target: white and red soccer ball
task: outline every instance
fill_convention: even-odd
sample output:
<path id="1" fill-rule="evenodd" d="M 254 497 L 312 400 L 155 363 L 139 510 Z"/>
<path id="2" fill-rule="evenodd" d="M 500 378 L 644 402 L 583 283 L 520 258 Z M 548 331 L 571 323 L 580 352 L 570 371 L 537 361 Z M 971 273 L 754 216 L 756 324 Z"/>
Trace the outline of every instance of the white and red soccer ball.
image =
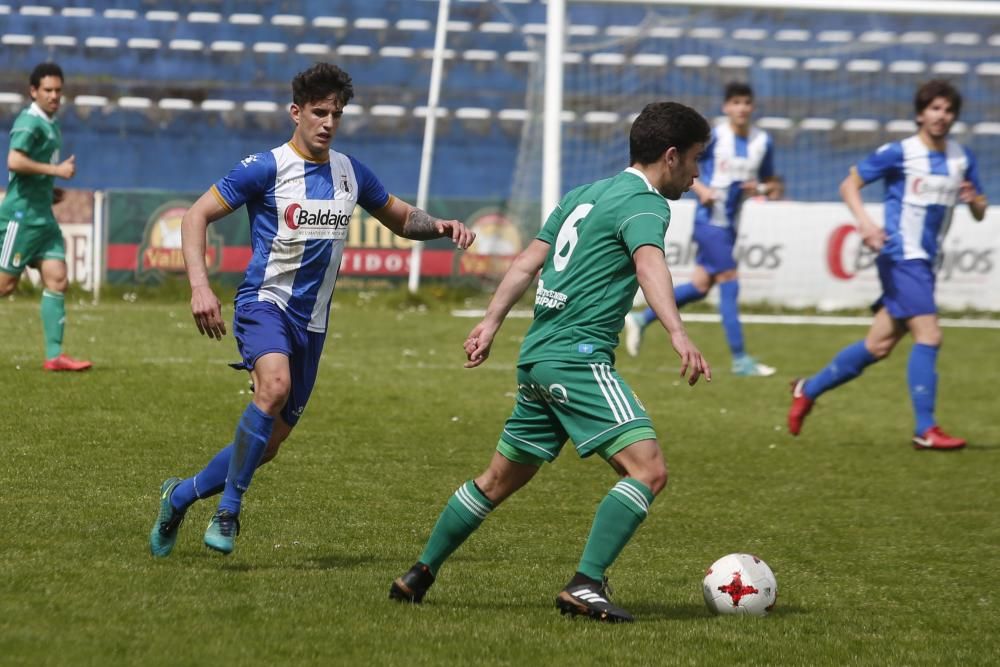
<path id="1" fill-rule="evenodd" d="M 735 553 L 724 556 L 716 561 L 708 568 L 703 583 L 704 598 L 709 609 L 716 614 L 742 614 L 758 616 L 766 616 L 774 606 L 777 596 L 777 582 L 771 569 L 762 559 L 750 554 Z"/>

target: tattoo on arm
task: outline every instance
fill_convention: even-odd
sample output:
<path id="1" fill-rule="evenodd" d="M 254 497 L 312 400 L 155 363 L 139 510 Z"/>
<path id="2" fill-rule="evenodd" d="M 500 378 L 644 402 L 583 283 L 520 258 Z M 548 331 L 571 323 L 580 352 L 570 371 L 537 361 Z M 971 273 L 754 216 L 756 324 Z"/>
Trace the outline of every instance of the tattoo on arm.
<path id="1" fill-rule="evenodd" d="M 438 219 L 417 208 L 412 208 L 404 224 L 402 232 L 402 236 L 409 239 L 418 240 L 423 240 L 439 238 L 441 235 L 436 226 Z"/>

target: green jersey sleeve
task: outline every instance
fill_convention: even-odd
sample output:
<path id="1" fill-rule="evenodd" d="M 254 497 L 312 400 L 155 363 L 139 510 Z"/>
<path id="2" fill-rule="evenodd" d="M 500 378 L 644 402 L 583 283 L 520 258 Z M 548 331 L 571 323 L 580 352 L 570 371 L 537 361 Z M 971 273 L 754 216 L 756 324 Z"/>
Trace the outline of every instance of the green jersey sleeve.
<path id="1" fill-rule="evenodd" d="M 550 245 L 554 244 L 557 237 L 565 214 L 563 210 L 564 200 L 559 203 L 545 221 L 536 238 L 545 242 Z"/>
<path id="2" fill-rule="evenodd" d="M 670 219 L 670 210 L 666 200 L 658 194 L 651 192 L 643 192 L 629 198 L 621 209 L 618 234 L 628 249 L 630 254 L 634 254 L 637 249 L 644 245 L 652 245 L 664 251 L 664 239 Z"/>
<path id="3" fill-rule="evenodd" d="M 28 115 L 22 114 L 17 118 L 10 131 L 10 149 L 24 153 L 30 158 L 34 159 L 32 153 L 39 145 L 39 140 L 43 137 L 40 126 Z"/>

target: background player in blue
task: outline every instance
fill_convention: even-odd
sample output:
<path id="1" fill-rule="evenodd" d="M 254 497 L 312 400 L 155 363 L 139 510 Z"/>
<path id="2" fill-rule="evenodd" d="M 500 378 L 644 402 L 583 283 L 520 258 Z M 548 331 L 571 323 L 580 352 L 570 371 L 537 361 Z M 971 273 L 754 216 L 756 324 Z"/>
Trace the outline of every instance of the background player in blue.
<path id="1" fill-rule="evenodd" d="M 869 365 L 886 357 L 908 331 L 914 339 L 908 365 L 908 385 L 916 420 L 913 441 L 914 448 L 950 450 L 965 447 L 965 440 L 948 435 L 938 426 L 935 417 L 937 355 L 942 339 L 934 297 L 934 262 L 958 201 L 967 204 L 975 220 L 982 221 L 988 206 L 978 176 L 975 157 L 970 150 L 947 138 L 950 130 L 961 109 L 961 95 L 947 81 L 933 80 L 919 87 L 914 100 L 918 133 L 901 141 L 885 144 L 854 167 L 839 187 L 842 197 L 854 216 L 864 243 L 879 254 L 876 260 L 883 293 L 873 306 L 875 317 L 866 337 L 841 350 L 823 370 L 808 379 L 795 381 L 788 422 L 790 432 L 797 436 L 816 399 L 822 394 L 858 376 Z M 875 180 L 885 180 L 884 230 L 873 222 L 864 209 L 860 189 Z"/>
<path id="2" fill-rule="evenodd" d="M 468 248 L 475 235 L 457 220 L 439 220 L 387 193 L 377 178 L 360 161 L 330 149 L 345 106 L 354 94 L 350 77 L 336 66 L 320 62 L 293 78 L 290 114 L 296 126 L 290 141 L 270 151 L 247 156 L 193 205 L 182 220 L 182 245 L 192 291 L 191 308 L 199 332 L 219 341 L 226 333 L 220 302 L 209 285 L 205 259 L 206 226 L 245 204 L 250 218 L 253 254 L 236 296 L 233 328 L 243 363 L 233 366 L 250 371 L 255 395 L 240 419 L 232 443 L 223 448 L 202 471 L 187 479 L 169 478 L 161 487 L 160 510 L 149 537 L 153 556 L 169 555 L 187 508 L 197 500 L 222 492 L 222 499 L 206 531 L 204 543 L 218 552 L 231 553 L 238 530 L 241 500 L 257 467 L 275 456 L 303 412 L 314 384 L 328 321 L 331 300 L 354 207 L 359 204 L 393 232 L 409 239 L 451 238 L 459 248 Z"/>
<path id="3" fill-rule="evenodd" d="M 771 376 L 776 370 L 761 363 L 746 353 L 738 306 L 739 281 L 734 249 L 743 202 L 753 195 L 767 195 L 782 185 L 774 172 L 772 140 L 767 133 L 751 125 L 754 102 L 752 89 L 747 84 L 735 82 L 726 85 L 722 109 L 728 120 L 713 128 L 711 140 L 699 165 L 701 176 L 692 187 L 698 199 L 693 236 L 699 247 L 691 282 L 676 286 L 675 293 L 678 307 L 704 299 L 713 285 L 718 284 L 720 289 L 719 308 L 723 326 L 732 356 L 732 373 L 743 376 Z M 643 312 L 628 316 L 625 323 L 625 345 L 627 353 L 634 357 L 638 354 L 643 330 L 657 317 L 650 307 Z"/>

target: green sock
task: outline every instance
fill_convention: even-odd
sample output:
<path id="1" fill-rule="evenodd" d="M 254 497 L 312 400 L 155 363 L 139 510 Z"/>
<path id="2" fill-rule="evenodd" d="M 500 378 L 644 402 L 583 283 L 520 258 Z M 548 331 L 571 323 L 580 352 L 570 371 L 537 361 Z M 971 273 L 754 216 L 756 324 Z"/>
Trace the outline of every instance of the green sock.
<path id="1" fill-rule="evenodd" d="M 459 487 L 449 500 L 435 525 L 424 551 L 418 560 L 430 568 L 432 574 L 436 575 L 443 562 L 480 526 L 494 506 L 490 500 L 480 492 L 471 479 Z"/>
<path id="2" fill-rule="evenodd" d="M 65 299 L 62 293 L 51 291 L 44 288 L 41 299 L 41 315 L 45 344 L 45 355 L 47 360 L 55 358 L 61 353 L 65 320 Z"/>
<path id="3" fill-rule="evenodd" d="M 597 581 L 602 580 L 606 570 L 614 561 L 647 515 L 654 496 L 649 488 L 635 479 L 626 478 L 619 481 L 604 498 L 598 507 L 591 531 L 578 568 L 579 572 Z"/>

